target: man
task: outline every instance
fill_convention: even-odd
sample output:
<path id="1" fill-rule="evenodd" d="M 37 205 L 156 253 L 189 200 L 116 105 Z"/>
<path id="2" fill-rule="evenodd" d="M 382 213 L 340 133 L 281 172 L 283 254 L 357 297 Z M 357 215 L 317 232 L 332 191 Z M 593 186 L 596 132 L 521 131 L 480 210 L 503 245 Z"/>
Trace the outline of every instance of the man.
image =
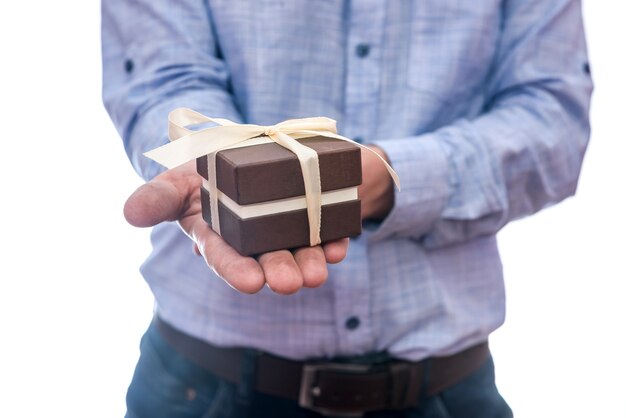
<path id="1" fill-rule="evenodd" d="M 314 416 L 509 417 L 513 414 L 495 388 L 492 361 L 485 342 L 504 319 L 504 288 L 495 235 L 508 221 L 530 214 L 574 194 L 589 134 L 588 115 L 591 85 L 579 0 L 518 0 L 466 2 L 455 0 L 392 1 L 368 0 L 209 0 L 205 1 L 109 0 L 103 3 L 104 101 L 136 170 L 148 181 L 127 200 L 125 216 L 135 226 L 153 226 L 153 252 L 141 269 L 156 298 L 156 316 L 142 341 L 141 356 L 127 396 L 128 417 L 309 417 Z M 341 134 L 369 144 L 389 161 L 401 178 L 403 191 L 395 191 L 380 161 L 362 152 L 363 184 L 359 189 L 365 230 L 360 237 L 315 247 L 268 253 L 255 258 L 242 257 L 206 226 L 199 213 L 199 178 L 190 164 L 159 174 L 163 169 L 141 154 L 166 142 L 168 112 L 180 106 L 240 122 L 270 125 L 289 118 L 327 116 L 337 120 Z"/>

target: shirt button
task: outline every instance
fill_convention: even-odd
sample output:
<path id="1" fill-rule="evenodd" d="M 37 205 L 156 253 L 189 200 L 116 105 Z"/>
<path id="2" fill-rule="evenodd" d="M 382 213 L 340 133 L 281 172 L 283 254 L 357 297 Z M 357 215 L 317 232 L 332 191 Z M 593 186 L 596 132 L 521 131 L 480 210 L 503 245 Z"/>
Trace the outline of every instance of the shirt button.
<path id="1" fill-rule="evenodd" d="M 583 71 L 587 74 L 589 75 L 591 72 L 590 65 L 587 61 L 586 63 L 584 63 L 583 67 Z"/>
<path id="2" fill-rule="evenodd" d="M 370 51 L 370 45 L 363 43 L 361 43 L 356 46 L 355 50 L 356 54 L 359 58 L 364 58 L 368 56 Z"/>
<path id="3" fill-rule="evenodd" d="M 125 62 L 124 67 L 125 71 L 129 74 L 133 71 L 134 65 L 133 61 L 129 59 L 128 58 Z"/>
<path id="4" fill-rule="evenodd" d="M 354 316 L 352 316 L 347 319 L 345 323 L 345 327 L 349 330 L 354 330 L 360 326 L 360 320 L 358 317 Z"/>

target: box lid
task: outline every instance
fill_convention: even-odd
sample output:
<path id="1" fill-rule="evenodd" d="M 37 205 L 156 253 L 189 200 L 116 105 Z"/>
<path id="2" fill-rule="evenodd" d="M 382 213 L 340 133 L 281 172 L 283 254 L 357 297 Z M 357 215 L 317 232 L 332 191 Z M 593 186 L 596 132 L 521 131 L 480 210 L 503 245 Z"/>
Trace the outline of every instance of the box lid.
<path id="1" fill-rule="evenodd" d="M 274 143 L 224 150 L 216 154 L 217 188 L 237 203 L 243 205 L 304 195 L 304 183 L 299 162 L 294 153 Z M 318 136 L 297 140 L 302 144 L 314 149 L 319 157 L 322 192 L 361 185 L 361 160 L 359 147 L 346 141 Z M 197 159 L 197 170 L 203 177 L 207 179 L 207 156 Z"/>

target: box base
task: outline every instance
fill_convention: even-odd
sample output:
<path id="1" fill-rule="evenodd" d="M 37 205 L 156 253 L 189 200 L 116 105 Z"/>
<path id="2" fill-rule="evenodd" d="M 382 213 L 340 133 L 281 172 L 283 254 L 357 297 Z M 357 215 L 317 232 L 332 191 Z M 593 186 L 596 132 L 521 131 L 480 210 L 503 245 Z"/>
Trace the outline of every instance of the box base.
<path id="1" fill-rule="evenodd" d="M 243 219 L 238 216 L 220 202 L 218 206 L 220 222 L 221 237 L 241 254 L 249 256 L 277 250 L 290 249 L 309 246 L 309 231 L 307 213 L 305 209 Z M 331 204 L 322 206 L 321 239 L 323 243 L 347 237 L 353 237 L 361 234 L 360 199 Z M 211 226 L 209 192 L 201 187 L 202 217 Z"/>

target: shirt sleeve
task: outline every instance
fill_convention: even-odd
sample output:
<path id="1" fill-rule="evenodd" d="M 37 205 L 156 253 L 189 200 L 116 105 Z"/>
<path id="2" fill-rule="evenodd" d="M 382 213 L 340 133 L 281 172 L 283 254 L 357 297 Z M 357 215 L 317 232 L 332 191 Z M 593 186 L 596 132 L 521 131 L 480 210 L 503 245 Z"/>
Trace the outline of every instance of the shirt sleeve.
<path id="1" fill-rule="evenodd" d="M 103 100 L 106 108 L 124 142 L 125 149 L 136 171 L 147 181 L 165 169 L 141 154 L 167 142 L 167 116 L 170 111 L 182 105 L 215 117 L 223 117 L 239 122 L 241 118 L 235 106 L 231 92 L 229 75 L 216 41 L 207 2 L 182 0 L 178 1 L 150 0 L 106 0 L 101 3 L 102 11 Z"/>
<path id="2" fill-rule="evenodd" d="M 590 132 L 589 109 L 592 88 L 579 0 L 510 0 L 503 2 L 500 43 L 486 87 L 486 103 L 483 114 L 472 120 L 459 120 L 436 131 L 416 137 L 385 140 L 376 142 L 386 153 L 401 178 L 403 189 L 395 194 L 394 208 L 370 238 L 374 241 L 395 237 L 402 237 L 420 240 L 424 246 L 432 248 L 449 245 L 496 232 L 511 220 L 531 214 L 574 194 Z"/>

